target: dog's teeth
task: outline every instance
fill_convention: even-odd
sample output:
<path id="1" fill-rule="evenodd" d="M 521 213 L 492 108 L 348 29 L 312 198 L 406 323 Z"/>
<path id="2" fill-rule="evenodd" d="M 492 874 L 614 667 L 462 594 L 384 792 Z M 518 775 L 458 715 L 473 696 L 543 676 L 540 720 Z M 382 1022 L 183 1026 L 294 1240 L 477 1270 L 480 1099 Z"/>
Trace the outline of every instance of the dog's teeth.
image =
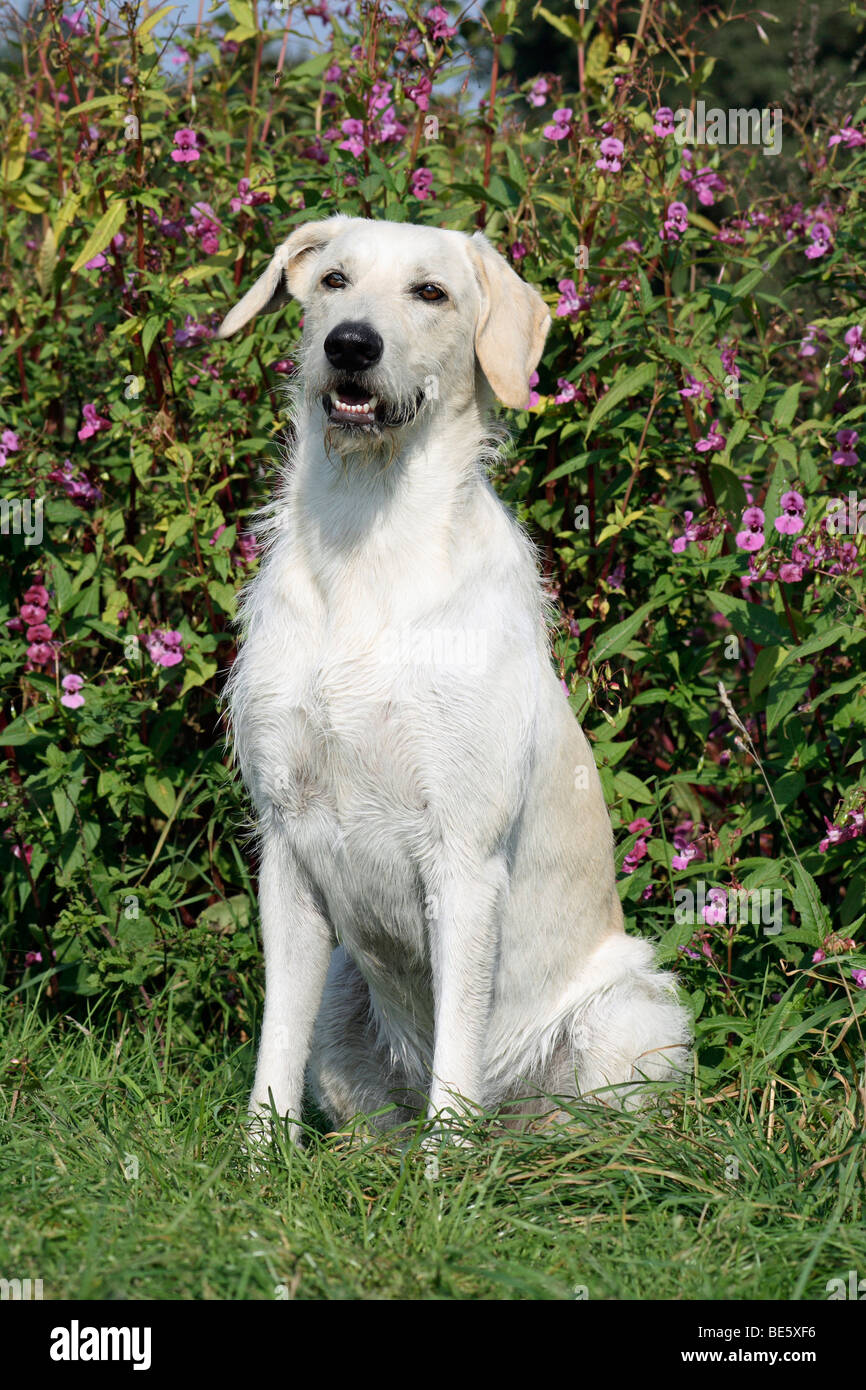
<path id="1" fill-rule="evenodd" d="M 369 399 L 367 405 L 367 409 L 372 413 L 378 403 L 378 396 L 374 396 Z"/>

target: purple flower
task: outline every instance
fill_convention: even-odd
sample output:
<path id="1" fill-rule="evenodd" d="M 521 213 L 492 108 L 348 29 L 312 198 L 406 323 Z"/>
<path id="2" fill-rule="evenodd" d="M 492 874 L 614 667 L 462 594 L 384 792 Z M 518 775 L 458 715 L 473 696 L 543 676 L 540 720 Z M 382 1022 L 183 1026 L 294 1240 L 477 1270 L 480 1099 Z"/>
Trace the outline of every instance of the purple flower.
<path id="1" fill-rule="evenodd" d="M 812 243 L 805 249 L 805 256 L 810 259 L 815 259 L 822 256 L 831 249 L 833 244 L 831 230 L 823 221 L 817 220 L 807 230 Z"/>
<path id="2" fill-rule="evenodd" d="M 249 178 L 242 178 L 238 183 L 238 196 L 230 200 L 230 207 L 233 212 L 238 212 L 243 206 L 257 206 L 271 201 L 271 195 L 265 190 L 252 190 Z M 194 207 L 208 208 L 209 212 L 214 216 L 212 209 L 206 204 L 198 204 Z M 193 208 L 193 216 L 195 212 Z"/>
<path id="3" fill-rule="evenodd" d="M 655 134 L 658 138 L 665 138 L 674 132 L 674 118 L 672 109 L 663 105 L 655 113 L 653 129 Z"/>
<path id="4" fill-rule="evenodd" d="M 79 693 L 84 683 L 83 678 L 75 674 L 69 674 L 63 678 L 61 684 L 65 693 L 61 698 L 61 704 L 67 708 L 72 709 L 79 708 L 85 704 L 84 697 Z"/>
<path id="5" fill-rule="evenodd" d="M 406 96 L 411 101 L 422 111 L 428 111 L 432 90 L 432 80 L 424 73 L 414 85 L 406 89 Z"/>
<path id="6" fill-rule="evenodd" d="M 550 90 L 550 83 L 544 78 L 538 78 L 534 83 L 526 98 L 529 104 L 535 107 L 541 107 L 546 104 L 547 96 Z"/>
<path id="7" fill-rule="evenodd" d="M 347 118 L 341 125 L 342 132 L 347 138 L 339 144 L 338 148 L 347 150 L 357 158 L 363 155 L 365 147 L 364 140 L 364 122 L 358 118 Z"/>
<path id="8" fill-rule="evenodd" d="M 583 295 L 579 295 L 573 280 L 565 278 L 557 283 L 560 295 L 556 310 L 556 316 L 573 318 L 579 313 L 589 308 L 594 291 L 590 289 Z"/>
<path id="9" fill-rule="evenodd" d="M 171 158 L 175 163 L 197 161 L 200 157 L 200 152 L 197 146 L 197 133 L 191 128 L 181 128 L 175 132 L 173 138 L 174 148 L 171 152 Z"/>
<path id="10" fill-rule="evenodd" d="M 553 112 L 553 124 L 543 127 L 542 134 L 547 138 L 554 141 L 558 141 L 569 137 L 572 132 L 570 123 L 573 112 L 572 108 L 559 108 Z"/>
<path id="11" fill-rule="evenodd" d="M 530 394 L 529 399 L 525 408 L 530 409 L 537 407 L 540 403 L 541 398 L 538 392 L 534 388 L 539 384 L 539 375 L 537 371 L 533 371 L 529 378 Z"/>
<path id="12" fill-rule="evenodd" d="M 557 383 L 559 390 L 557 394 L 554 398 L 554 403 L 559 404 L 569 403 L 576 398 L 576 387 L 565 378 L 559 377 Z"/>
<path id="13" fill-rule="evenodd" d="M 622 169 L 621 159 L 624 149 L 623 142 L 614 137 L 607 137 L 600 142 L 601 158 L 595 162 L 595 167 L 605 172 L 618 173 Z"/>
<path id="14" fill-rule="evenodd" d="M 648 842 L 646 836 L 640 836 L 633 847 L 626 855 L 623 862 L 622 869 L 623 873 L 627 874 L 631 874 L 640 862 L 646 855 L 648 851 Z"/>
<path id="15" fill-rule="evenodd" d="M 664 224 L 659 234 L 662 240 L 677 242 L 687 229 L 688 221 L 688 210 L 685 204 L 680 201 L 674 201 L 667 208 Z"/>
<path id="16" fill-rule="evenodd" d="M 854 968 L 851 971 L 851 976 L 856 986 L 861 989 L 866 989 L 866 969 Z"/>
<path id="17" fill-rule="evenodd" d="M 836 433 L 836 440 L 838 448 L 832 455 L 832 462 L 838 466 L 852 466 L 857 463 L 857 456 L 854 450 L 859 438 L 858 432 L 850 429 L 842 429 Z"/>
<path id="18" fill-rule="evenodd" d="M 695 377 L 688 373 L 686 374 L 687 386 L 679 390 L 681 397 L 689 399 L 703 397 L 708 400 L 712 400 L 712 387 L 709 382 L 701 383 Z"/>
<path id="19" fill-rule="evenodd" d="M 785 535 L 794 535 L 803 529 L 805 510 L 805 502 L 801 494 L 795 491 L 789 491 L 781 496 L 780 501 L 782 512 L 775 520 L 774 525 L 779 533 Z"/>
<path id="20" fill-rule="evenodd" d="M 81 21 L 86 15 L 86 10 L 83 5 L 80 9 L 70 16 L 63 15 L 61 22 L 68 29 L 71 36 L 79 37 L 86 35 L 88 31 L 86 25 Z"/>
<path id="21" fill-rule="evenodd" d="M 739 548 L 748 552 L 755 552 L 765 544 L 764 524 L 766 520 L 762 508 L 752 506 L 745 509 L 742 515 L 742 529 L 736 534 L 736 543 Z"/>
<path id="22" fill-rule="evenodd" d="M 208 255 L 215 254 L 219 249 L 220 224 L 211 206 L 205 202 L 197 202 L 190 207 L 192 222 L 185 224 L 185 231 L 199 243 L 203 252 Z"/>
<path id="23" fill-rule="evenodd" d="M 840 143 L 847 148 L 854 148 L 866 144 L 866 135 L 854 127 L 846 126 L 841 128 L 839 132 L 831 136 L 828 141 L 828 147 L 832 147 Z"/>
<path id="24" fill-rule="evenodd" d="M 866 360 L 866 343 L 864 343 L 864 329 L 858 325 L 848 330 L 844 336 L 844 340 L 849 349 L 849 352 L 842 364 L 859 363 Z"/>
<path id="25" fill-rule="evenodd" d="M 182 634 L 174 630 L 156 630 L 145 637 L 144 644 L 152 660 L 156 665 L 164 667 L 172 667 L 178 664 L 183 660 L 182 642 Z"/>
<path id="26" fill-rule="evenodd" d="M 420 202 L 435 196 L 432 189 L 433 177 L 433 172 L 426 168 L 419 168 L 413 171 L 411 178 L 411 192 Z"/>
<path id="27" fill-rule="evenodd" d="M 779 568 L 779 578 L 782 582 L 789 583 L 799 582 L 803 577 L 805 565 L 786 561 L 781 564 Z"/>
<path id="28" fill-rule="evenodd" d="M 697 850 L 694 845 L 688 844 L 683 847 L 683 849 L 672 857 L 672 867 L 677 870 L 681 871 L 687 868 L 692 859 L 696 858 Z"/>
<path id="29" fill-rule="evenodd" d="M 702 911 L 703 920 L 709 925 L 717 925 L 725 922 L 727 915 L 727 894 L 722 888 L 709 888 L 708 899 Z"/>
<path id="30" fill-rule="evenodd" d="M 510 253 L 513 261 L 518 262 L 524 258 L 528 253 L 528 249 L 524 243 L 520 241 L 515 241 L 510 248 Z"/>
<path id="31" fill-rule="evenodd" d="M 99 415 L 94 404 L 88 403 L 83 405 L 83 412 L 85 423 L 77 432 L 79 440 L 85 440 L 97 433 L 111 428 L 111 421 Z"/>
<path id="32" fill-rule="evenodd" d="M 31 966 L 35 964 L 42 963 L 43 958 L 41 952 L 30 950 L 25 955 L 25 966 Z M 31 861 L 28 857 L 28 863 Z M 20 858 L 20 852 L 18 856 Z"/>
<path id="33" fill-rule="evenodd" d="M 431 38 L 440 42 L 450 40 L 457 32 L 457 27 L 449 24 L 450 15 L 442 6 L 434 6 L 424 15 L 424 21 Z"/>
<path id="34" fill-rule="evenodd" d="M 725 436 L 721 434 L 717 422 L 711 421 L 708 435 L 697 441 L 695 445 L 696 451 L 703 453 L 713 453 L 718 452 L 724 449 L 726 441 Z"/>

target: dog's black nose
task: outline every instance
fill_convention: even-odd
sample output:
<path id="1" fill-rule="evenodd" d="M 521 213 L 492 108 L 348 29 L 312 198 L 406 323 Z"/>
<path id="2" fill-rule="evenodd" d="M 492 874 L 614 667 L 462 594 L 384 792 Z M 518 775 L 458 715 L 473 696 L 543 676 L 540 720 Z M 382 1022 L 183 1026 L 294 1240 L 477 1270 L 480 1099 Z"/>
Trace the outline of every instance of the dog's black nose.
<path id="1" fill-rule="evenodd" d="M 337 325 L 327 336 L 324 343 L 325 353 L 330 363 L 337 369 L 352 372 L 363 371 L 375 365 L 382 357 L 384 346 L 382 338 L 368 323 L 347 321 Z"/>

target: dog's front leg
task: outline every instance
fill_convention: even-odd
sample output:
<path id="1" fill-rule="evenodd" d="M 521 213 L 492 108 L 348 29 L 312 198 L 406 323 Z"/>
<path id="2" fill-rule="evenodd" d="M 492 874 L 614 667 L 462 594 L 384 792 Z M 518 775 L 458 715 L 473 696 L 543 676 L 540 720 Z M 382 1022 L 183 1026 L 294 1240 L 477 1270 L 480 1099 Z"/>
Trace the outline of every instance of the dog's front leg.
<path id="1" fill-rule="evenodd" d="M 482 862 L 471 875 L 447 876 L 440 882 L 435 912 L 429 928 L 433 974 L 435 1022 L 433 1071 L 428 1114 L 431 1118 L 446 1110 L 469 1110 L 485 1101 L 485 1050 L 502 903 L 507 889 L 507 868 L 499 857 Z"/>
<path id="2" fill-rule="evenodd" d="M 250 1115 L 263 1117 L 271 1112 L 271 1098 L 279 1116 L 290 1116 L 290 1137 L 297 1139 L 306 1066 L 333 943 L 331 932 L 299 867 L 293 852 L 278 829 L 265 837 L 261 867 L 259 899 L 265 964 L 265 1007 L 254 1085 L 249 1104 Z"/>

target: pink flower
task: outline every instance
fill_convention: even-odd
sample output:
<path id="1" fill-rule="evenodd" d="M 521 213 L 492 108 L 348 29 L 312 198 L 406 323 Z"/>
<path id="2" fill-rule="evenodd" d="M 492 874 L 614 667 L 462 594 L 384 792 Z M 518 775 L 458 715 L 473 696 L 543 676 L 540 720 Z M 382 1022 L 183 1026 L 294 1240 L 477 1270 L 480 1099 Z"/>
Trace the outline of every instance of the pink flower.
<path id="1" fill-rule="evenodd" d="M 200 158 L 200 152 L 197 146 L 197 133 L 191 128 L 181 128 L 175 132 L 173 138 L 174 148 L 171 152 L 171 157 L 174 162 L 194 162 Z"/>
<path id="2" fill-rule="evenodd" d="M 342 132 L 347 138 L 339 143 L 338 148 L 347 150 L 357 158 L 363 155 L 365 147 L 364 140 L 364 122 L 358 118 L 348 118 L 343 121 L 341 126 Z"/>
<path id="3" fill-rule="evenodd" d="M 866 989 L 866 969 L 852 968 L 851 973 L 851 977 L 857 987 L 861 989 Z"/>
<path id="4" fill-rule="evenodd" d="M 411 178 L 411 192 L 420 202 L 434 196 L 432 188 L 433 174 L 431 170 L 424 168 L 419 168 L 413 171 Z"/>
<path id="5" fill-rule="evenodd" d="M 711 421 L 708 435 L 697 441 L 695 445 L 695 450 L 702 453 L 709 452 L 715 453 L 724 449 L 726 441 L 725 437 L 721 434 L 717 422 Z"/>
<path id="6" fill-rule="evenodd" d="M 576 388 L 574 384 L 561 377 L 557 381 L 557 385 L 560 389 L 554 399 L 555 404 L 562 404 L 572 402 L 576 397 Z"/>
<path id="7" fill-rule="evenodd" d="M 258 549 L 258 545 L 255 534 L 247 532 L 241 534 L 237 542 L 237 547 L 241 562 L 246 565 L 252 564 L 257 557 Z"/>
<path id="8" fill-rule="evenodd" d="M 622 869 L 623 873 L 627 874 L 631 874 L 640 862 L 646 855 L 648 851 L 646 836 L 641 836 L 637 840 L 634 846 L 626 855 L 623 862 Z"/>
<path id="9" fill-rule="evenodd" d="M 653 128 L 655 135 L 659 138 L 665 138 L 674 132 L 674 121 L 673 112 L 671 108 L 664 106 L 657 109 L 655 115 Z"/>
<path id="10" fill-rule="evenodd" d="M 271 195 L 265 190 L 252 190 L 250 180 L 243 177 L 238 183 L 238 196 L 230 200 L 230 207 L 233 212 L 238 212 L 243 206 L 257 206 L 271 201 Z M 213 210 L 206 204 L 196 204 L 193 209 L 193 216 L 195 216 L 195 206 L 206 210 L 214 218 Z"/>
<path id="11" fill-rule="evenodd" d="M 805 502 L 801 494 L 795 491 L 788 491 L 780 497 L 780 505 L 783 513 L 776 518 L 774 524 L 776 529 L 780 534 L 787 535 L 796 534 L 803 529 L 805 510 Z"/>
<path id="12" fill-rule="evenodd" d="M 457 27 L 449 24 L 450 15 L 442 6 L 434 6 L 424 15 L 424 22 L 432 39 L 442 42 L 449 40 L 457 34 Z"/>
<path id="13" fill-rule="evenodd" d="M 866 135 L 854 127 L 847 126 L 841 128 L 839 132 L 831 136 L 828 141 L 828 148 L 841 143 L 845 148 L 854 148 L 866 144 Z"/>
<path id="14" fill-rule="evenodd" d="M 708 900 L 702 911 L 703 920 L 709 925 L 717 925 L 725 922 L 727 915 L 727 893 L 721 888 L 710 888 L 707 896 Z"/>
<path id="15" fill-rule="evenodd" d="M 805 256 L 810 259 L 815 259 L 822 256 L 832 249 L 833 242 L 831 229 L 824 223 L 820 221 L 814 221 L 808 229 L 808 234 L 812 242 L 805 250 Z"/>
<path id="16" fill-rule="evenodd" d="M 110 420 L 99 415 L 94 404 L 88 403 L 83 405 L 83 412 L 85 423 L 78 432 L 78 438 L 83 441 L 97 433 L 111 428 Z"/>
<path id="17" fill-rule="evenodd" d="M 65 693 L 61 698 L 61 704 L 69 709 L 73 709 L 83 706 L 85 702 L 84 697 L 79 693 L 84 682 L 81 676 L 74 674 L 69 674 L 63 678 L 61 684 Z"/>
<path id="18" fill-rule="evenodd" d="M 19 436 L 12 430 L 7 428 L 3 430 L 2 435 L 0 435 L 0 447 L 4 455 L 17 451 L 20 446 Z"/>
<path id="19" fill-rule="evenodd" d="M 26 640 L 30 643 L 49 641 L 53 638 L 53 632 L 50 626 L 45 623 L 40 623 L 27 628 L 26 635 Z"/>
<path id="20" fill-rule="evenodd" d="M 206 255 L 216 254 L 219 249 L 220 224 L 211 206 L 205 202 L 196 202 L 190 209 L 192 221 L 186 224 L 184 228 L 188 235 L 199 241 L 202 250 Z M 232 202 L 232 208 L 236 211 L 234 204 L 239 202 L 235 198 Z M 240 182 L 249 184 L 245 179 Z M 251 195 L 252 202 L 256 195 Z"/>
<path id="21" fill-rule="evenodd" d="M 579 313 L 589 308 L 592 300 L 594 289 L 587 289 L 584 295 L 579 295 L 573 280 L 567 278 L 559 281 L 558 286 L 560 297 L 556 310 L 556 316 L 573 318 Z"/>
<path id="22" fill-rule="evenodd" d="M 35 951 L 28 951 L 25 955 L 25 966 L 30 966 L 41 963 L 43 959 L 41 952 Z M 32 857 L 32 847 L 27 847 L 31 851 L 30 856 L 27 861 L 29 863 Z M 18 849 L 17 845 L 13 853 Z M 18 857 L 21 856 L 19 851 Z"/>
<path id="23" fill-rule="evenodd" d="M 550 83 L 544 78 L 537 78 L 526 98 L 529 104 L 535 107 L 541 107 L 546 104 L 547 96 L 550 90 Z"/>
<path id="24" fill-rule="evenodd" d="M 652 834 L 652 825 L 646 818 L 640 817 L 629 823 L 628 827 L 629 833 L 639 833 L 637 832 Z"/>
<path id="25" fill-rule="evenodd" d="M 779 568 L 779 578 L 782 582 L 789 583 L 799 582 L 803 577 L 805 567 L 804 565 L 791 562 L 783 562 Z"/>
<path id="26" fill-rule="evenodd" d="M 86 35 L 88 31 L 86 25 L 82 22 L 86 15 L 86 10 L 83 5 L 80 9 L 70 16 L 63 15 L 61 22 L 68 29 L 71 36 L 79 37 Z"/>
<path id="27" fill-rule="evenodd" d="M 686 373 L 687 386 L 679 390 L 681 397 L 689 399 L 703 397 L 708 400 L 712 400 L 712 387 L 709 382 L 700 383 L 695 377 L 688 373 Z"/>
<path id="28" fill-rule="evenodd" d="M 55 649 L 52 643 L 45 642 L 31 644 L 28 648 L 27 653 L 28 660 L 32 667 L 37 668 L 50 664 L 54 660 Z"/>
<path id="29" fill-rule="evenodd" d="M 541 398 L 538 392 L 534 388 L 539 384 L 539 375 L 537 371 L 533 371 L 529 378 L 530 392 L 529 399 L 525 408 L 530 409 L 537 407 L 540 403 Z"/>
<path id="30" fill-rule="evenodd" d="M 672 857 L 672 867 L 679 871 L 686 869 L 691 861 L 696 857 L 697 851 L 695 845 L 686 844 L 681 851 Z"/>
<path id="31" fill-rule="evenodd" d="M 836 437 L 838 448 L 832 455 L 832 462 L 838 466 L 851 466 L 857 463 L 857 456 L 854 450 L 859 438 L 858 432 L 850 429 L 844 429 L 837 432 Z"/>
<path id="32" fill-rule="evenodd" d="M 662 240 L 677 242 L 681 236 L 686 232 L 688 223 L 688 210 L 685 204 L 680 201 L 673 201 L 667 208 L 664 224 L 659 234 Z"/>
<path id="33" fill-rule="evenodd" d="M 821 949 L 819 948 L 814 951 L 812 958 L 812 963 L 818 964 L 826 959 L 826 953 Z"/>
<path id="34" fill-rule="evenodd" d="M 45 608 L 40 605 L 29 603 L 22 605 L 20 612 L 20 617 L 26 624 L 30 625 L 41 624 L 45 622 L 47 615 Z"/>
<path id="35" fill-rule="evenodd" d="M 154 664 L 164 667 L 172 667 L 178 664 L 183 660 L 182 642 L 182 634 L 174 630 L 157 630 L 145 637 L 144 644 Z"/>
<path id="36" fill-rule="evenodd" d="M 430 96 L 432 92 L 432 80 L 424 73 L 414 85 L 406 89 L 406 96 L 411 101 L 423 112 L 429 109 Z"/>
<path id="37" fill-rule="evenodd" d="M 758 551 L 765 543 L 764 527 L 765 519 L 763 510 L 758 507 L 747 507 L 742 514 L 742 529 L 736 534 L 736 543 L 739 548 L 748 552 Z"/>
<path id="38" fill-rule="evenodd" d="M 844 336 L 844 341 L 849 348 L 849 352 L 842 364 L 860 363 L 866 359 L 866 343 L 864 343 L 864 331 L 862 326 L 857 325 L 848 330 Z"/>
<path id="39" fill-rule="evenodd" d="M 543 127 L 542 134 L 547 138 L 554 141 L 558 141 L 568 138 L 572 132 L 570 123 L 573 112 L 572 108 L 559 108 L 553 112 L 552 124 Z"/>
<path id="40" fill-rule="evenodd" d="M 513 260 L 517 263 L 524 258 L 528 253 L 528 249 L 524 243 L 520 241 L 515 241 L 510 248 L 510 253 Z"/>
<path id="41" fill-rule="evenodd" d="M 601 158 L 595 162 L 595 167 L 605 172 L 618 173 L 622 169 L 621 158 L 624 151 L 623 142 L 614 137 L 607 137 L 600 142 Z"/>

